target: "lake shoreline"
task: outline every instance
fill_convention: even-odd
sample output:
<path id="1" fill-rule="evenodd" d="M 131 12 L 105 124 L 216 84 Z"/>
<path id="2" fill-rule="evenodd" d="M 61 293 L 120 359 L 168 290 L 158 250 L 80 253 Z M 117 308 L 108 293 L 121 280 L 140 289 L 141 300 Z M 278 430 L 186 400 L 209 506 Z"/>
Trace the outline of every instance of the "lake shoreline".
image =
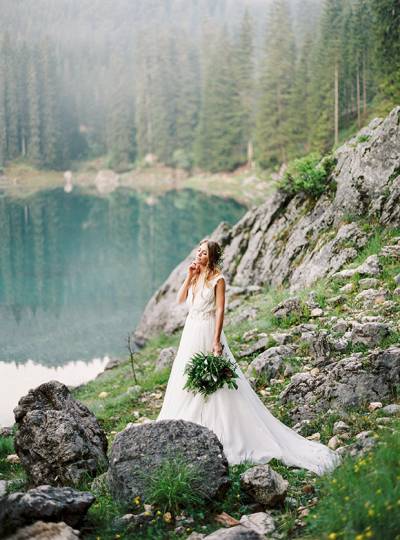
<path id="1" fill-rule="evenodd" d="M 0 178 L 0 194 L 19 199 L 26 198 L 40 191 L 58 188 L 64 188 L 67 193 L 77 188 L 82 192 L 94 195 L 106 195 L 121 187 L 152 197 L 156 197 L 173 190 L 194 189 L 206 194 L 228 199 L 232 199 L 248 208 L 261 204 L 274 189 L 274 185 L 272 181 L 262 177 L 258 172 L 249 167 L 242 167 L 233 172 L 209 173 L 195 171 L 192 175 L 182 169 L 175 169 L 161 165 L 157 165 L 134 169 L 126 172 L 119 173 L 98 162 L 88 162 L 74 170 L 67 171 L 39 170 L 23 163 L 14 163 L 4 168 L 3 174 Z"/>

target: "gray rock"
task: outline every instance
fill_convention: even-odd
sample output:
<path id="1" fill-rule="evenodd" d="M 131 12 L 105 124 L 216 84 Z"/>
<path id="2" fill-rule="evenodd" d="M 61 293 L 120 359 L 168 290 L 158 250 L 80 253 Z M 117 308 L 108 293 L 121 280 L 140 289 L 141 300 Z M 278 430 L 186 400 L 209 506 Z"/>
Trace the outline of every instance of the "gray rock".
<path id="1" fill-rule="evenodd" d="M 366 323 L 353 323 L 353 327 L 350 339 L 353 344 L 361 344 L 369 346 L 374 346 L 379 344 L 385 337 L 389 335 L 390 331 L 388 325 L 384 323 L 374 322 L 368 322 Z"/>
<path id="2" fill-rule="evenodd" d="M 350 428 L 345 422 L 341 421 L 338 421 L 334 423 L 333 430 L 333 434 L 340 434 L 346 432 L 347 432 L 351 429 Z"/>
<path id="3" fill-rule="evenodd" d="M 95 499 L 91 493 L 78 491 L 72 488 L 66 487 L 63 488 L 46 485 L 42 485 L 24 492 L 15 492 L 5 496 L 0 501 L 0 535 L 7 533 L 7 535 L 19 528 L 39 520 L 55 522 L 63 521 L 67 524 L 73 527 L 78 526 Z"/>
<path id="4" fill-rule="evenodd" d="M 386 414 L 393 415 L 400 414 L 400 405 L 398 404 L 393 404 L 395 403 L 387 405 L 381 409 Z"/>
<path id="5" fill-rule="evenodd" d="M 96 418 L 85 405 L 74 399 L 65 385 L 57 381 L 50 381 L 39 386 L 20 399 L 14 413 L 18 428 L 14 441 L 15 449 L 27 474 L 29 485 L 33 486 L 42 484 L 59 485 L 76 485 L 89 474 L 95 476 L 106 469 L 108 464 L 107 455 L 107 439 Z"/>
<path id="6" fill-rule="evenodd" d="M 248 356 L 257 352 L 263 351 L 267 348 L 270 341 L 268 337 L 263 337 L 259 339 L 253 344 L 248 346 L 243 350 L 238 353 L 238 357 L 243 357 Z"/>
<path id="7" fill-rule="evenodd" d="M 279 319 L 283 319 L 288 317 L 297 315 L 297 316 L 302 314 L 303 308 L 301 301 L 298 297 L 293 297 L 285 300 L 272 309 L 272 312 L 275 317 Z"/>
<path id="8" fill-rule="evenodd" d="M 348 321 L 344 319 L 338 319 L 332 326 L 332 331 L 343 334 L 344 333 L 347 331 L 351 323 Z"/>
<path id="9" fill-rule="evenodd" d="M 20 529 L 13 535 L 8 537 L 7 540 L 79 540 L 79 531 L 70 527 L 63 522 L 57 523 L 47 523 L 42 521 L 38 521 L 33 524 Z"/>
<path id="10" fill-rule="evenodd" d="M 283 479 L 281 475 L 276 472 L 268 465 L 255 465 L 240 475 L 240 481 L 241 488 L 258 503 L 263 504 L 269 507 L 273 507 L 283 503 L 290 483 Z"/>
<path id="11" fill-rule="evenodd" d="M 397 274 L 394 278 L 395 281 L 397 285 L 400 285 L 400 274 Z"/>
<path id="12" fill-rule="evenodd" d="M 188 540 L 203 540 L 206 536 L 205 534 L 199 533 L 195 531 L 194 531 L 185 539 Z"/>
<path id="13" fill-rule="evenodd" d="M 13 428 L 11 427 L 4 427 L 0 428 L 0 436 L 3 437 L 10 437 L 12 436 Z"/>
<path id="14" fill-rule="evenodd" d="M 359 285 L 361 289 L 367 289 L 374 288 L 378 287 L 379 283 L 379 280 L 375 278 L 364 278 L 359 281 Z"/>
<path id="15" fill-rule="evenodd" d="M 292 342 L 293 340 L 292 336 L 290 333 L 284 332 L 275 332 L 270 334 L 271 338 L 275 340 L 279 345 L 285 345 Z"/>
<path id="16" fill-rule="evenodd" d="M 120 358 L 111 358 L 106 365 L 104 369 L 105 371 L 113 369 L 117 367 L 122 364 L 125 360 L 126 359 Z"/>
<path id="17" fill-rule="evenodd" d="M 243 525 L 238 525 L 228 528 L 222 528 L 215 531 L 209 535 L 205 536 L 204 540 L 265 540 L 265 536 L 260 534 L 254 530 Z"/>
<path id="18" fill-rule="evenodd" d="M 236 325 L 246 321 L 254 320 L 257 316 L 257 309 L 252 306 L 242 308 L 238 314 L 231 318 L 231 323 Z"/>
<path id="19" fill-rule="evenodd" d="M 7 493 L 7 489 L 8 481 L 4 480 L 0 480 L 0 497 L 1 497 Z"/>
<path id="20" fill-rule="evenodd" d="M 255 358 L 250 364 L 247 370 L 247 375 L 251 377 L 254 373 L 257 377 L 263 375 L 269 380 L 282 372 L 284 367 L 285 359 L 293 355 L 293 348 L 285 345 L 279 345 L 281 346 L 272 347 L 268 349 Z"/>
<path id="21" fill-rule="evenodd" d="M 371 255 L 360 265 L 356 269 L 358 274 L 363 275 L 372 276 L 376 276 L 380 274 L 382 270 L 382 266 L 380 263 L 377 255 Z"/>
<path id="22" fill-rule="evenodd" d="M 275 525 L 274 519 L 271 514 L 264 512 L 257 512 L 255 513 L 241 516 L 240 523 L 245 526 L 256 531 L 257 532 L 262 535 L 266 535 L 274 532 L 276 528 Z"/>
<path id="23" fill-rule="evenodd" d="M 356 303 L 361 303 L 365 308 L 374 307 L 378 304 L 382 304 L 388 297 L 388 291 L 384 289 L 366 289 L 357 294 L 354 299 Z"/>
<path id="24" fill-rule="evenodd" d="M 174 360 L 177 352 L 177 349 L 174 347 L 169 347 L 161 350 L 155 366 L 156 371 L 160 371 L 163 370 L 168 367 L 168 368 L 172 366 Z"/>
<path id="25" fill-rule="evenodd" d="M 190 466 L 199 466 L 202 472 L 202 479 L 199 487 L 206 497 L 213 498 L 224 494 L 230 483 L 228 476 L 228 463 L 223 451 L 222 445 L 215 434 L 210 430 L 198 424 L 181 420 L 160 420 L 151 423 L 130 427 L 117 434 L 113 442 L 110 458 L 110 466 L 107 477 L 111 493 L 118 499 L 126 502 L 137 496 L 143 497 L 145 493 L 145 475 L 153 473 L 165 459 L 172 459 L 179 453 Z"/>

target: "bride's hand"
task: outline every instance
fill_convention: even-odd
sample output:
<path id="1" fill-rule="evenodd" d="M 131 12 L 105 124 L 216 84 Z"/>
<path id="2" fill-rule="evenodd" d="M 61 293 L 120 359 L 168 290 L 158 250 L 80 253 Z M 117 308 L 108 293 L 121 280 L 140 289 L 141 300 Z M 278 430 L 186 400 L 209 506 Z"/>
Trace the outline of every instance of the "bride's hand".
<path id="1" fill-rule="evenodd" d="M 219 342 L 215 342 L 213 345 L 213 354 L 217 356 L 219 356 L 222 354 L 223 346 L 220 341 Z"/>
<path id="2" fill-rule="evenodd" d="M 198 265 L 197 265 L 196 261 L 192 261 L 188 268 L 188 277 L 191 279 L 198 273 L 199 269 Z"/>

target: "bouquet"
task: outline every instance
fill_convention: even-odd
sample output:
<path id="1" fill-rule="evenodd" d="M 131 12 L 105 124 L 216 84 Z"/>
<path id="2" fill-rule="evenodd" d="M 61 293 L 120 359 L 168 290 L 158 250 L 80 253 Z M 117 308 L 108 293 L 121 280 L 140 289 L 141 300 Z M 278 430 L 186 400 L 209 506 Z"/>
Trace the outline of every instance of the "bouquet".
<path id="1" fill-rule="evenodd" d="M 194 392 L 202 394 L 206 397 L 227 384 L 228 388 L 238 388 L 237 384 L 235 380 L 238 376 L 235 366 L 231 360 L 225 356 L 220 355 L 216 356 L 211 353 L 195 353 L 187 364 L 184 371 L 187 376 L 187 380 L 183 388 Z"/>

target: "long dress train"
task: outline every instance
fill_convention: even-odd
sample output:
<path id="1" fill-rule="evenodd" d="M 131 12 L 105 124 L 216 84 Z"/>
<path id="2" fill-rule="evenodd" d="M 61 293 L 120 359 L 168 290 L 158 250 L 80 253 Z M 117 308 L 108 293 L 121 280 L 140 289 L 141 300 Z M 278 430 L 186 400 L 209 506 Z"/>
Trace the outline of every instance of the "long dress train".
<path id="1" fill-rule="evenodd" d="M 171 419 L 182 419 L 200 424 L 212 430 L 221 442 L 229 464 L 238 464 L 246 460 L 256 464 L 263 464 L 276 457 L 286 465 L 308 469 L 320 475 L 332 470 L 342 461 L 338 454 L 321 443 L 306 439 L 273 416 L 258 397 L 237 363 L 229 347 L 223 329 L 221 333 L 221 342 L 224 346 L 223 352 L 234 362 L 239 376 L 237 380 L 238 389 L 222 388 L 213 393 L 205 400 L 203 396 L 183 389 L 186 379 L 184 372 L 185 365 L 192 355 L 198 352 L 211 352 L 215 327 L 215 285 L 219 279 L 226 278 L 221 273 L 194 295 L 192 287 L 189 288 L 186 304 L 189 308 L 177 353 L 172 366 L 162 407 L 156 420 Z"/>

